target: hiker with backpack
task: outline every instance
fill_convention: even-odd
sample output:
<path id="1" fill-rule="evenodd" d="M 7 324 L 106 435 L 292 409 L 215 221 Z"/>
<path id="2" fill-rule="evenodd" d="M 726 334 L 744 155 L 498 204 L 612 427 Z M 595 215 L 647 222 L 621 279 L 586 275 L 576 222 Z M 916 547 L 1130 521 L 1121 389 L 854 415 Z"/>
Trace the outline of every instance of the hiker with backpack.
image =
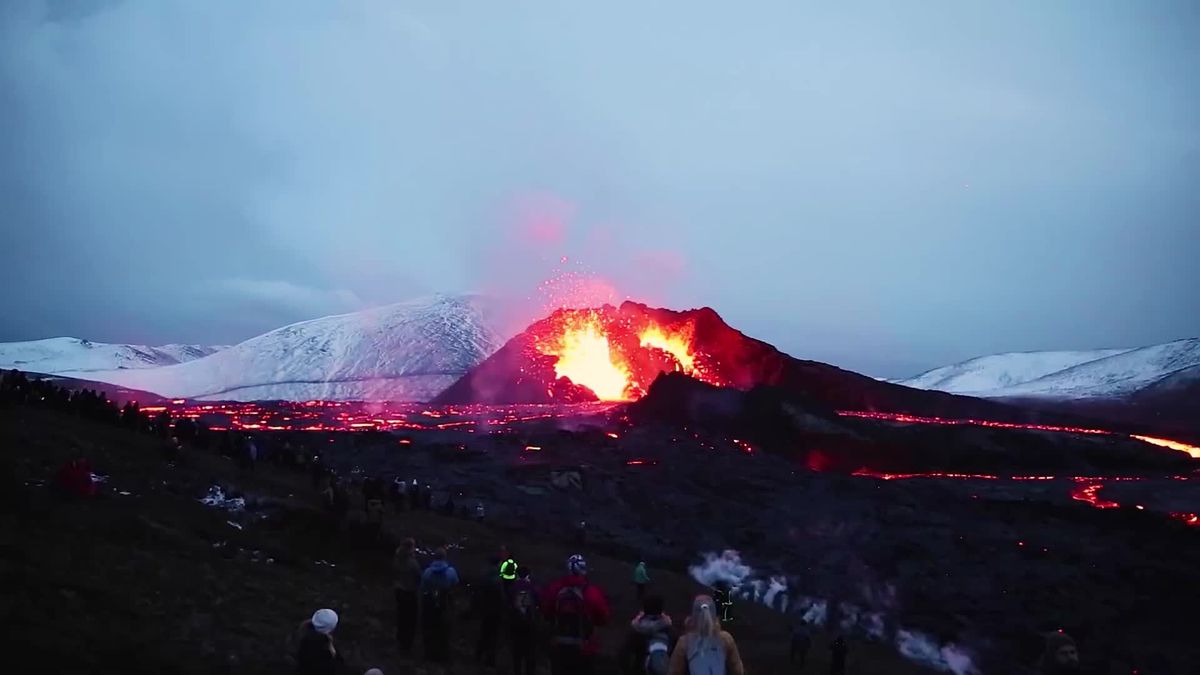
<path id="1" fill-rule="evenodd" d="M 421 592 L 422 632 L 425 658 L 433 663 L 446 664 L 450 663 L 449 632 L 453 610 L 452 603 L 452 593 L 459 583 L 459 576 L 456 569 L 446 560 L 446 548 L 440 548 L 435 551 L 435 559 L 423 573 L 420 586 Z"/>
<path id="2" fill-rule="evenodd" d="M 550 585 L 543 596 L 541 609 L 551 628 L 551 668 L 553 675 L 590 675 L 600 646 L 594 628 L 608 624 L 611 614 L 607 599 L 600 588 L 588 582 L 586 562 L 582 555 L 575 554 L 568 559 L 568 574 Z"/>
<path id="3" fill-rule="evenodd" d="M 536 650 L 538 631 L 539 597 L 529 568 L 522 566 L 516 570 L 516 578 L 509 587 L 508 595 L 510 599 L 511 609 L 508 622 L 513 670 L 513 675 L 534 675 L 536 668 Z"/>
<path id="4" fill-rule="evenodd" d="M 717 608 L 712 596 L 700 595 L 694 599 L 692 612 L 686 623 L 687 632 L 679 640 L 670 660 L 668 675 L 744 675 L 745 671 L 734 638 L 722 629 L 717 617 Z"/>
<path id="5" fill-rule="evenodd" d="M 507 598 L 499 576 L 499 567 L 500 561 L 497 556 L 492 556 L 480 582 L 476 587 L 473 598 L 476 611 L 480 618 L 480 626 L 475 651 L 475 661 L 491 668 L 495 665 L 501 621 L 507 608 Z"/>
<path id="6" fill-rule="evenodd" d="M 643 602 L 643 610 L 636 615 L 631 622 L 631 638 L 629 644 L 629 651 L 632 658 L 632 667 L 628 670 L 639 675 L 667 675 L 671 637 L 672 620 L 665 612 L 663 598 L 656 596 L 648 596 Z"/>

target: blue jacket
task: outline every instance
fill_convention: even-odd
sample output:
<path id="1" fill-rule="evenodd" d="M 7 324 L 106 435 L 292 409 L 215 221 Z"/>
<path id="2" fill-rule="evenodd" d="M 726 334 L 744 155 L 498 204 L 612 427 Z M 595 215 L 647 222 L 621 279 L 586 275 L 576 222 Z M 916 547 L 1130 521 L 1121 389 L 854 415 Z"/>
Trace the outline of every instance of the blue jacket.
<path id="1" fill-rule="evenodd" d="M 446 590 L 459 584 L 459 577 L 455 568 L 444 560 L 434 560 L 422 574 L 421 585 L 422 590 Z"/>

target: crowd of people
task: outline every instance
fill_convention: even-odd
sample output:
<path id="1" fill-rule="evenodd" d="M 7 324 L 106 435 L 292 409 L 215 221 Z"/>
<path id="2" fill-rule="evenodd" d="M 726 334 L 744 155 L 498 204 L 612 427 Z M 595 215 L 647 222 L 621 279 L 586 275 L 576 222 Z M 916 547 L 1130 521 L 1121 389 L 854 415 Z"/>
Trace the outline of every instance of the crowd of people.
<path id="1" fill-rule="evenodd" d="M 475 618 L 474 662 L 494 668 L 502 645 L 507 648 L 513 675 L 532 675 L 541 661 L 548 661 L 553 675 L 590 675 L 601 649 L 596 629 L 610 624 L 613 618 L 606 592 L 589 578 L 585 556 L 574 554 L 566 561 L 566 573 L 544 585 L 505 548 L 490 558 L 481 573 L 465 580 L 449 560 L 446 548 L 435 549 L 427 565 L 422 565 L 414 539 L 403 539 L 394 553 L 395 640 L 400 654 L 420 658 L 448 673 L 452 660 L 451 640 L 465 617 Z M 229 457 L 250 472 L 263 461 L 308 473 L 325 509 L 341 524 L 350 508 L 350 488 L 315 448 L 291 440 L 212 430 L 189 419 L 174 419 L 164 410 L 151 417 L 132 402 L 119 406 L 101 392 L 89 389 L 73 390 L 14 370 L 0 374 L 0 404 L 43 407 L 160 438 L 163 456 L 171 462 L 186 461 L 186 447 L 208 448 Z M 745 671 L 736 641 L 729 629 L 734 623 L 732 589 L 718 582 L 709 594 L 696 596 L 683 626 L 674 626 L 661 596 L 654 594 L 645 561 L 637 562 L 630 578 L 642 610 L 631 618 L 619 660 L 623 675 L 743 675 Z M 395 476 L 388 480 L 371 476 L 360 480 L 365 523 L 378 537 L 389 501 L 394 511 L 435 510 L 432 485 Z M 301 624 L 295 655 L 299 675 L 345 675 L 345 664 L 333 637 L 339 618 L 335 610 L 323 607 Z M 1049 635 L 1036 669 L 1043 675 L 1073 675 L 1080 672 L 1077 646 L 1069 636 L 1059 630 Z M 58 489 L 87 497 L 95 493 L 94 477 L 86 456 L 67 461 L 55 475 Z M 790 660 L 795 673 L 803 672 L 812 643 L 810 627 L 798 622 L 791 633 Z M 439 508 L 442 514 L 486 520 L 484 503 L 457 504 L 451 492 Z M 840 634 L 830 642 L 830 675 L 845 675 L 849 648 Z M 578 521 L 575 541 L 586 544 L 586 521 Z M 384 675 L 379 668 L 371 668 L 364 675 Z"/>
<path id="2" fill-rule="evenodd" d="M 473 661 L 482 666 L 495 667 L 502 644 L 506 645 L 513 675 L 532 675 L 541 661 L 548 661 L 552 675 L 588 675 L 594 672 L 601 646 L 597 629 L 610 624 L 613 619 L 607 593 L 589 578 L 587 559 L 578 553 L 566 560 L 566 573 L 544 585 L 538 583 L 531 568 L 519 564 L 505 548 L 489 559 L 485 570 L 468 584 L 448 559 L 445 548 L 434 551 L 431 562 L 422 568 L 413 539 L 404 539 L 394 553 L 395 638 L 400 653 L 416 657 L 415 645 L 420 637 L 420 658 L 447 673 L 452 663 L 451 641 L 463 616 L 475 616 Z M 665 609 L 662 597 L 648 593 L 643 596 L 642 609 L 629 622 L 628 636 L 622 650 L 621 668 L 628 675 L 745 675 L 735 638 L 720 626 L 718 603 L 709 595 L 696 596 L 682 630 L 677 631 Z M 296 656 L 299 675 L 334 675 L 341 672 L 341 656 L 331 637 L 339 617 L 332 609 L 320 609 L 302 625 Z M 634 583 L 643 590 L 650 580 L 641 562 Z"/>

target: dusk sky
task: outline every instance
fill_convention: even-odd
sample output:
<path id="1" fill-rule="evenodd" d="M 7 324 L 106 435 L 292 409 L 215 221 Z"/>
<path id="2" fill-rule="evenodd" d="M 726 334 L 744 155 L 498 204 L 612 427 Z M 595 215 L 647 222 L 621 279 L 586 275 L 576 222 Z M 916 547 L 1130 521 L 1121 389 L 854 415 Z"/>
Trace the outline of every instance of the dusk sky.
<path id="1" fill-rule="evenodd" d="M 443 292 L 526 297 L 559 267 L 598 275 L 626 296 L 673 308 L 711 305 L 732 325 L 790 353 L 881 376 L 902 376 L 973 356 L 1001 351 L 1139 346 L 1200 334 L 1200 2 L 837 2 L 394 2 L 131 0 L 38 2 L 0 1 L 0 341 L 70 335 L 99 341 L 229 343 L 299 320 Z"/>

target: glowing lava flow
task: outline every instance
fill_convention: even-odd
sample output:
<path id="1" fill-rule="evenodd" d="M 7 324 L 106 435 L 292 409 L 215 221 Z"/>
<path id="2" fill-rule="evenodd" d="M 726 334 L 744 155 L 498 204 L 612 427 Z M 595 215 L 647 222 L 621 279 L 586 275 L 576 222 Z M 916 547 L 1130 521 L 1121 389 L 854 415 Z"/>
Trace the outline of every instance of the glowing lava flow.
<path id="1" fill-rule="evenodd" d="M 840 416 L 904 423 L 943 425 L 968 425 L 995 428 L 1042 431 L 1065 433 L 1118 436 L 1123 434 L 1103 429 L 1023 423 L 1015 423 L 973 419 L 954 419 L 916 416 L 903 413 L 888 413 L 884 412 L 840 410 L 836 412 Z M 1200 447 L 1168 439 L 1132 434 L 1127 436 L 1149 444 L 1184 452 L 1196 459 L 1200 459 Z"/>
<path id="2" fill-rule="evenodd" d="M 1180 451 L 1185 452 L 1194 458 L 1200 459 L 1200 447 L 1195 446 L 1172 440 L 1140 435 L 1132 435 L 1133 438 L 1158 446 Z"/>
<path id="3" fill-rule="evenodd" d="M 1118 508 L 1120 504 L 1116 502 L 1103 499 L 1099 497 L 1098 492 L 1103 487 L 1103 483 L 1082 483 L 1071 492 L 1072 499 L 1084 502 L 1098 509 Z"/>

